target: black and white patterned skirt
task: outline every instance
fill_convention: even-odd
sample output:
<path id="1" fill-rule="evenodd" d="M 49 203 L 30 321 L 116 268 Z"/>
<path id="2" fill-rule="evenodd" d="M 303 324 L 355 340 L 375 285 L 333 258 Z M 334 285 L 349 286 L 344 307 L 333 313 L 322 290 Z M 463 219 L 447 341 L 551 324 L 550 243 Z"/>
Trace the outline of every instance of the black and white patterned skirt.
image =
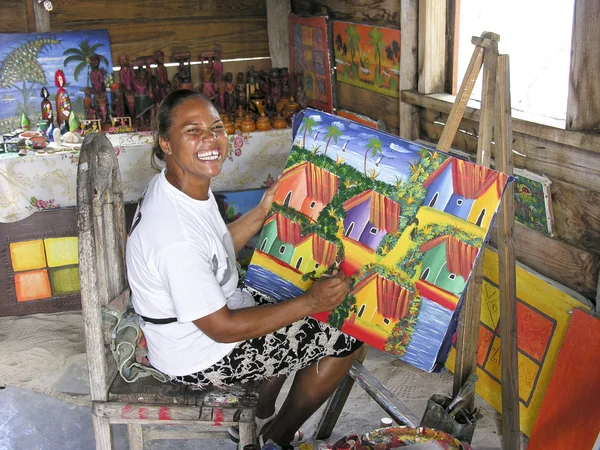
<path id="1" fill-rule="evenodd" d="M 281 375 L 288 375 L 313 363 L 326 356 L 343 357 L 350 355 L 361 346 L 361 342 L 324 323 L 309 317 L 300 320 L 267 335 L 238 343 L 230 353 L 210 367 L 194 374 L 172 377 L 170 380 L 203 388 L 209 385 L 221 386 L 239 382 L 258 380 Z M 259 304 L 264 303 L 266 299 L 253 294 Z"/>

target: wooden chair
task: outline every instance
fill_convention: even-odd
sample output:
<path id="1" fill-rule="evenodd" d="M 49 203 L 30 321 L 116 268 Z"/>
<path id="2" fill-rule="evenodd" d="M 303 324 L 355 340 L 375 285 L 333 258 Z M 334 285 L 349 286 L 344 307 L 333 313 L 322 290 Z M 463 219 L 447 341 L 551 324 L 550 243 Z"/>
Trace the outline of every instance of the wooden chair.
<path id="1" fill-rule="evenodd" d="M 133 383 L 127 383 L 118 373 L 115 361 L 103 336 L 101 309 L 128 289 L 125 262 L 125 219 L 120 174 L 117 159 L 110 141 L 102 134 L 92 133 L 86 137 L 81 150 L 77 176 L 77 211 L 79 235 L 79 265 L 83 314 L 96 448 L 100 450 L 112 449 L 111 424 L 127 423 L 130 449 L 142 450 L 144 439 L 216 439 L 227 435 L 227 426 L 239 426 L 241 444 L 254 443 L 256 430 L 254 410 L 258 399 L 258 383 L 239 384 L 225 390 L 214 388 L 203 390 L 194 390 L 180 384 L 162 383 L 151 377 L 140 378 Z M 156 430 L 146 425 L 175 425 Z M 234 414 L 239 410 L 239 414 L 234 421 Z"/>

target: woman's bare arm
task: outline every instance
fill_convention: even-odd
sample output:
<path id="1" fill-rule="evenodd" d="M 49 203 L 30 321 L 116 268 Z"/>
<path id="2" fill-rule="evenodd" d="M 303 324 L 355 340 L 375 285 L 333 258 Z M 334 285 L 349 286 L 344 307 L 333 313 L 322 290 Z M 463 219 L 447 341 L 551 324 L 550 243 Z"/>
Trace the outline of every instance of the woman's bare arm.
<path id="1" fill-rule="evenodd" d="M 275 304 L 231 310 L 225 306 L 214 313 L 194 321 L 197 327 L 213 340 L 223 343 L 237 342 L 265 335 L 290 324 L 306 316 L 320 312 L 331 311 L 341 303 L 347 295 L 349 290 L 350 279 L 340 271 L 335 277 L 316 281 L 307 293 L 294 299 Z"/>

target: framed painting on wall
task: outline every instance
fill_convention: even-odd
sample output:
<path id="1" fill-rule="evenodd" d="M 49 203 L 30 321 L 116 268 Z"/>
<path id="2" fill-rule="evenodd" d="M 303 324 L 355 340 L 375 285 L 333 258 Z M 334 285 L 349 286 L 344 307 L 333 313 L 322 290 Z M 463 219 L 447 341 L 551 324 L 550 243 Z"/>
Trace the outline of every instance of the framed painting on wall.
<path id="1" fill-rule="evenodd" d="M 327 16 L 321 16 L 306 18 L 289 15 L 290 61 L 290 72 L 297 75 L 302 73 L 306 103 L 311 107 L 328 112 L 333 112 L 334 104 L 331 73 L 331 60 L 329 23 Z"/>
<path id="2" fill-rule="evenodd" d="M 375 26 L 333 21 L 334 51 L 336 70 L 336 81 L 348 84 L 397 98 L 399 97 L 400 42 L 400 30 Z"/>
<path id="3" fill-rule="evenodd" d="M 280 301 L 299 296 L 309 288 L 313 281 L 337 268 L 352 277 L 351 292 L 339 307 L 328 313 L 316 314 L 316 318 L 426 371 L 438 370 L 442 367 L 451 346 L 465 289 L 473 267 L 492 224 L 508 179 L 506 175 L 339 117 L 308 109 L 301 120 L 285 170 L 280 178 L 273 205 L 260 236 L 245 279 L 246 286 Z"/>

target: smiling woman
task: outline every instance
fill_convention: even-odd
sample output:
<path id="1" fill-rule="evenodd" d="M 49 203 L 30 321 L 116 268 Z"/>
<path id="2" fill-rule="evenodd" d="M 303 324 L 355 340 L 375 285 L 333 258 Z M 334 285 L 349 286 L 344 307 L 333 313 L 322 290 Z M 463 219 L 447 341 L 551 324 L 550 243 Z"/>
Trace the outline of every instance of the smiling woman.
<path id="1" fill-rule="evenodd" d="M 333 277 L 315 282 L 307 292 L 286 302 L 257 305 L 270 301 L 240 287 L 235 255 L 263 225 L 274 198 L 277 181 L 266 191 L 259 205 L 228 226 L 223 221 L 210 186 L 211 179 L 220 174 L 228 149 L 228 138 L 218 113 L 212 104 L 200 94 L 189 90 L 178 90 L 169 94 L 161 103 L 157 111 L 154 156 L 165 161 L 165 168 L 153 178 L 140 200 L 127 243 L 126 255 L 128 276 L 133 306 L 141 318 L 142 328 L 148 344 L 148 357 L 153 366 L 177 382 L 198 386 L 230 384 L 241 381 L 264 380 L 262 393 L 256 411 L 262 441 L 271 439 L 280 445 L 304 440 L 299 428 L 333 392 L 349 370 L 360 344 L 357 340 L 308 316 L 333 310 L 348 294 L 350 280 L 341 272 Z M 279 412 L 275 414 L 275 403 L 286 376 L 295 371 L 296 375 L 287 399 Z M 239 436 L 236 430 L 231 430 L 232 437 Z"/>

